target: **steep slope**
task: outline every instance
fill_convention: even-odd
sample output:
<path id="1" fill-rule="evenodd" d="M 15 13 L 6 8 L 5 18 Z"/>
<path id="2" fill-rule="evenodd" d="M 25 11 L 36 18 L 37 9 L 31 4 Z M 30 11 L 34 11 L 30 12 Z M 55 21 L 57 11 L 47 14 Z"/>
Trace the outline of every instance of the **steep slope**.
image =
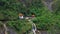
<path id="1" fill-rule="evenodd" d="M 51 6 L 58 0 L 42 0 L 43 4 L 52 12 L 53 11 L 53 7 Z"/>

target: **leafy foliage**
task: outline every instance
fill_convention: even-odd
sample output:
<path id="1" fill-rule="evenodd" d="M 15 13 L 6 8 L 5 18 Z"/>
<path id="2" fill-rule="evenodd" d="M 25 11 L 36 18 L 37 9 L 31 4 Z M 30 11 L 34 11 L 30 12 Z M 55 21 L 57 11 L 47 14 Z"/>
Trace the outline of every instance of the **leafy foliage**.
<path id="1" fill-rule="evenodd" d="M 47 30 L 47 29 L 49 30 L 50 28 L 53 28 L 51 26 L 54 26 L 55 27 L 56 26 L 59 29 L 60 28 L 60 10 L 59 10 L 60 9 L 60 6 L 58 1 L 55 4 L 53 4 L 53 7 L 52 7 L 54 11 L 53 12 L 55 12 L 55 14 L 50 12 L 50 11 L 44 6 L 43 3 L 41 2 L 41 0 L 30 0 L 28 1 L 28 0 L 19 1 L 19 0 L 0 0 L 0 20 L 10 20 L 10 21 L 7 21 L 7 24 L 6 24 L 8 27 L 14 28 L 14 30 L 16 30 L 19 34 L 22 34 L 25 33 L 26 31 L 29 31 L 31 29 L 31 23 L 26 20 L 21 20 L 18 18 L 19 16 L 18 15 L 19 13 L 23 13 L 24 14 L 24 16 L 31 16 L 32 14 L 35 14 L 36 17 L 32 20 L 37 25 L 37 29 L 41 29 L 41 30 Z M 56 8 L 56 7 L 58 7 Z M 57 9 L 55 10 L 55 9 Z M 56 15 L 56 14 L 58 14 Z M 56 5 L 55 4 L 56 4 Z M 15 21 L 14 21 L 15 20 Z M 28 28 L 27 28 L 28 27 Z"/>

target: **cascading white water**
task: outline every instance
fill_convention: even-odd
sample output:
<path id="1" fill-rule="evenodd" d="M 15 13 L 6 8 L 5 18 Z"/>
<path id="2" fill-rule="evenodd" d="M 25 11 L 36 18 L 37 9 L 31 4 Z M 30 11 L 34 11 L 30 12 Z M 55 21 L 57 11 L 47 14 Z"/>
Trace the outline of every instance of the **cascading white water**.
<path id="1" fill-rule="evenodd" d="M 5 30 L 5 34 L 8 34 L 7 29 L 7 28 L 6 24 L 3 24 Z"/>
<path id="2" fill-rule="evenodd" d="M 36 30 L 37 30 L 36 26 L 35 22 L 34 24 L 31 20 L 27 20 L 32 24 L 32 30 L 33 34 L 36 34 Z"/>
<path id="3" fill-rule="evenodd" d="M 33 22 L 32 27 L 33 34 L 36 34 L 36 30 L 37 30 L 35 23 L 34 24 Z"/>
<path id="4" fill-rule="evenodd" d="M 5 23 L 0 23 L 1 24 L 3 25 L 4 29 L 4 34 L 8 34 L 7 29 L 7 27 Z"/>
<path id="5" fill-rule="evenodd" d="M 31 18 L 32 19 L 31 17 L 25 17 L 26 21 L 27 19 L 32 25 L 32 30 L 33 34 L 36 34 L 37 28 L 36 29 L 36 24 L 32 22 Z M 23 19 L 24 17 L 22 18 L 21 16 L 20 19 Z"/>

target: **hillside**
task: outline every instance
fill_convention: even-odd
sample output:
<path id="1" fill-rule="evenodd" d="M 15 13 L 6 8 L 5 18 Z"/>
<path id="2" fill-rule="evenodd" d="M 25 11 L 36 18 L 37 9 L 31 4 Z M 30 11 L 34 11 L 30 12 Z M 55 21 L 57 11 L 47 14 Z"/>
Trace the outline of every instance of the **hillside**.
<path id="1" fill-rule="evenodd" d="M 35 15 L 35 17 L 36 18 L 32 19 L 32 22 L 36 24 L 36 26 L 37 30 L 42 31 L 52 31 L 52 30 L 55 31 L 56 29 L 56 31 L 60 30 L 60 0 L 0 0 L 0 29 L 1 31 L 0 32 L 3 32 L 0 34 L 4 33 L 5 29 L 4 28 L 4 24 L 5 24 L 8 30 L 11 31 L 13 30 L 14 33 L 21 34 L 28 34 L 29 32 L 27 31 L 31 31 L 32 27 L 32 25 L 29 21 L 25 19 L 21 19 L 19 18 L 19 14 L 22 13 L 24 17 L 32 17 L 30 16 Z M 10 34 L 9 31 L 8 33 Z M 51 33 L 54 34 L 53 32 Z M 3 28 L 3 29 L 2 30 L 2 28 Z M 7 32 L 6 31 L 6 33 L 7 33 Z M 55 34 L 56 34 L 56 33 L 55 32 Z"/>

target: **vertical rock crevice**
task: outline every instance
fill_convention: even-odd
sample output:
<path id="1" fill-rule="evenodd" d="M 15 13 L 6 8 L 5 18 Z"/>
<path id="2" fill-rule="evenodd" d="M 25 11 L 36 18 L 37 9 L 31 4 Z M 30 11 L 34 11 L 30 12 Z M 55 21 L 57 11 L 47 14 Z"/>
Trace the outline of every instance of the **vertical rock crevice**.
<path id="1" fill-rule="evenodd" d="M 52 13 L 53 10 L 52 5 L 58 0 L 42 0 L 42 2 Z"/>

